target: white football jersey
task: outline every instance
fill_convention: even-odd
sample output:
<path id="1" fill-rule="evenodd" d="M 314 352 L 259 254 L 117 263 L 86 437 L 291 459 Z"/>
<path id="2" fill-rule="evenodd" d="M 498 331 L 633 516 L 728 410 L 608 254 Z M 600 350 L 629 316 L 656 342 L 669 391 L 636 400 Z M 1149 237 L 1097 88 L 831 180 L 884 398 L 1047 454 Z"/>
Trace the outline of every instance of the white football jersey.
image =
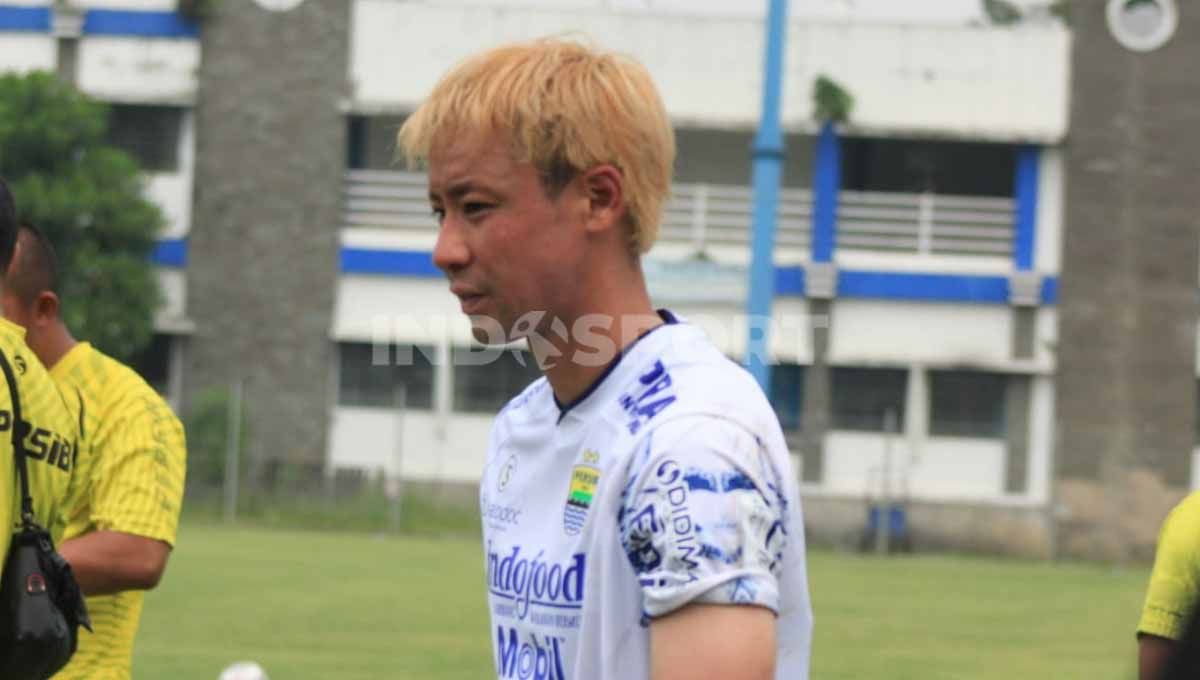
<path id="1" fill-rule="evenodd" d="M 804 530 L 798 486 L 778 421 L 760 388 L 748 373 L 721 354 L 699 330 L 663 312 L 668 324 L 655 328 L 629 347 L 586 394 L 566 407 L 557 403 L 545 378 L 536 381 L 502 410 L 493 426 L 480 492 L 492 641 L 497 677 L 507 680 L 636 680 L 649 677 L 649 621 L 695 602 L 768 607 L 777 614 L 776 679 L 803 680 L 808 676 L 812 622 L 806 575 Z"/>

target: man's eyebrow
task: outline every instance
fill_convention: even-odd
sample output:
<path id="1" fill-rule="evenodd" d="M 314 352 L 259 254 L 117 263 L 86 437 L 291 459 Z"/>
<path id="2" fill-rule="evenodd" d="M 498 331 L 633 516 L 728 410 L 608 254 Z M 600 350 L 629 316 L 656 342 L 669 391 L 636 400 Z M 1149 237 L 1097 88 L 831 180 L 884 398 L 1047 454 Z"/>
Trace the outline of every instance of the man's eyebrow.
<path id="1" fill-rule="evenodd" d="M 456 200 L 474 189 L 474 185 L 468 180 L 464 180 L 451 185 L 446 190 L 444 196 L 446 200 Z M 431 201 L 443 200 L 443 196 L 431 190 L 428 195 Z"/>

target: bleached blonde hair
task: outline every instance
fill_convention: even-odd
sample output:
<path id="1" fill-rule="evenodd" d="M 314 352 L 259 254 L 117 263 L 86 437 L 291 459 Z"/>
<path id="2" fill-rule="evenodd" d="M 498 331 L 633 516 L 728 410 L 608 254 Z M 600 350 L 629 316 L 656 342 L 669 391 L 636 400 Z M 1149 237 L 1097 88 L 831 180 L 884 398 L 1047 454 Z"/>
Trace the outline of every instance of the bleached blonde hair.
<path id="1" fill-rule="evenodd" d="M 601 164 L 613 164 L 622 174 L 631 245 L 638 254 L 647 252 L 657 239 L 664 202 L 668 196 L 676 150 L 673 130 L 659 94 L 647 70 L 635 60 L 563 38 L 546 38 L 496 48 L 467 59 L 442 77 L 427 100 L 406 121 L 398 133 L 398 146 L 411 167 L 427 161 L 430 155 L 448 141 L 467 135 L 505 134 L 512 143 L 515 160 L 532 164 L 540 172 L 545 189 L 552 196 L 578 173 Z"/>

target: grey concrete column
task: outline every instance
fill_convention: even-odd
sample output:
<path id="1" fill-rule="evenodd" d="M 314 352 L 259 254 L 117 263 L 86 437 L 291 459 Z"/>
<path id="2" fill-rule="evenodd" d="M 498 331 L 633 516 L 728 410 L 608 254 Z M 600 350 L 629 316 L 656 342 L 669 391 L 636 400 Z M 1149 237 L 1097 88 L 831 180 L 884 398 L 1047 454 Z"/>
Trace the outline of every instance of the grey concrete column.
<path id="1" fill-rule="evenodd" d="M 1062 435 L 1056 457 L 1060 498 L 1068 511 L 1059 532 L 1066 552 L 1121 559 L 1150 552 L 1166 508 L 1181 496 L 1189 477 L 1194 412 L 1198 250 L 1197 242 L 1200 193 L 1193 188 L 1200 173 L 1200 139 L 1194 128 L 1200 117 L 1200 83 L 1192 67 L 1200 58 L 1200 14 L 1183 6 L 1178 33 L 1164 48 L 1148 53 L 1134 53 L 1119 45 L 1106 29 L 1104 1 L 1073 4 L 1074 49 L 1071 123 L 1066 158 L 1067 195 L 1060 300 L 1057 408 Z"/>
<path id="2" fill-rule="evenodd" d="M 831 426 L 832 413 L 831 372 L 828 363 L 829 340 L 832 323 L 832 301 L 828 299 L 809 299 L 808 304 L 812 346 L 812 364 L 805 369 L 801 424 L 801 456 L 803 464 L 802 481 L 815 484 L 822 483 L 824 466 L 824 441 Z"/>
<path id="3" fill-rule="evenodd" d="M 1006 438 L 1004 492 L 1012 494 L 1025 493 L 1028 489 L 1029 443 L 1030 423 L 1031 379 L 1024 375 L 1010 375 L 1008 378 L 1005 397 Z"/>
<path id="4" fill-rule="evenodd" d="M 257 469 L 275 471 L 285 462 L 320 472 L 325 457 L 328 410 L 326 402 L 332 346 L 329 338 L 338 272 L 338 236 L 346 125 L 341 108 L 347 85 L 351 3 L 344 0 L 307 0 L 289 12 L 268 12 L 252 1 L 223 2 L 201 26 L 202 57 L 196 113 L 197 143 L 194 222 L 189 239 L 188 309 L 198 328 L 190 346 L 187 393 L 244 378 L 249 442 L 246 450 L 262 455 Z"/>
<path id="5" fill-rule="evenodd" d="M 1025 306 L 1013 306 L 1011 312 L 1013 321 L 1012 328 L 1012 358 L 1019 360 L 1031 360 L 1035 357 L 1036 324 L 1037 307 Z"/>

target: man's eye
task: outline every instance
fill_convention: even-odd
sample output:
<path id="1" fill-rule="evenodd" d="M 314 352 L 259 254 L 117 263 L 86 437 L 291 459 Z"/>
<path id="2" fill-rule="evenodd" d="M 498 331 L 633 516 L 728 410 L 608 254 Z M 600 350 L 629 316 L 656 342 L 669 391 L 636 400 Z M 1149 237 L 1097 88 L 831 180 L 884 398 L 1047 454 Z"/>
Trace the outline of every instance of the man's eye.
<path id="1" fill-rule="evenodd" d="M 430 211 L 439 225 L 442 223 L 445 217 L 445 210 L 439 207 L 435 207 Z"/>
<path id="2" fill-rule="evenodd" d="M 489 207 L 488 204 L 476 202 L 472 202 L 464 204 L 463 209 L 464 213 L 468 215 L 477 214 L 485 210 Z"/>

